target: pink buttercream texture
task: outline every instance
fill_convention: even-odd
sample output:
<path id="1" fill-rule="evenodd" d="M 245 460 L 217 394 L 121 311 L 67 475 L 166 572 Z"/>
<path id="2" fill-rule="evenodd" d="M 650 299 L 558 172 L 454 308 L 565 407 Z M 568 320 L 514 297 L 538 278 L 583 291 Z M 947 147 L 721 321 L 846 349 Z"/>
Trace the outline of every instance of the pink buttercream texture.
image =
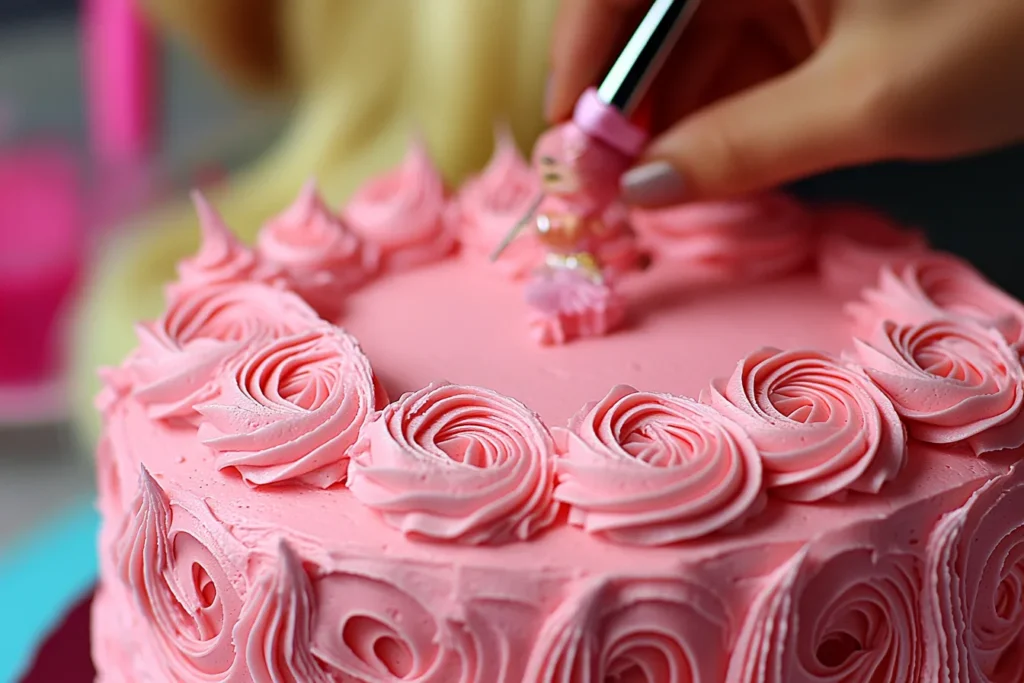
<path id="1" fill-rule="evenodd" d="M 1024 373 L 1018 356 L 996 330 L 955 323 L 947 320 L 935 320 L 919 325 L 900 325 L 886 320 L 872 342 L 856 341 L 857 352 L 869 377 L 889 396 L 912 436 L 926 442 L 941 444 L 967 443 L 976 454 L 1024 446 Z"/>
<path id="2" fill-rule="evenodd" d="M 693 275 L 712 282 L 754 281 L 784 275 L 800 268 L 809 262 L 815 250 L 817 233 L 812 214 L 796 201 L 780 194 L 768 194 L 746 199 L 709 203 L 686 204 L 666 209 L 633 211 L 631 218 L 642 244 L 651 250 L 655 258 L 669 261 L 687 269 Z"/>
<path id="3" fill-rule="evenodd" d="M 194 405 L 213 396 L 219 374 L 250 345 L 294 333 L 322 322 L 308 305 L 293 293 L 255 283 L 223 284 L 177 290 L 172 294 L 165 314 L 154 323 L 137 325 L 140 345 L 126 363 L 126 374 L 134 379 L 132 390 L 153 417 L 195 419 Z"/>
<path id="4" fill-rule="evenodd" d="M 386 397 L 380 396 L 370 364 L 354 338 L 334 326 L 325 325 L 253 347 L 235 362 L 232 372 L 224 373 L 215 396 L 195 408 L 201 415 L 197 438 L 215 451 L 217 468 L 235 468 L 247 483 L 254 485 L 274 484 L 294 479 L 325 488 L 345 479 L 352 449 L 362 427 Z"/>
<path id="5" fill-rule="evenodd" d="M 315 182 L 311 180 L 302 189 L 299 196 L 291 207 L 265 224 L 258 237 L 258 251 L 264 262 L 277 267 L 286 275 L 290 287 L 327 319 L 335 319 L 340 313 L 344 295 L 368 281 L 377 271 L 378 254 L 375 248 L 367 245 L 337 216 L 330 212 L 319 195 Z"/>
<path id="6" fill-rule="evenodd" d="M 180 288 L 199 287 L 216 284 L 236 283 L 257 279 L 260 265 L 254 252 L 239 242 L 213 206 L 198 192 L 192 192 L 192 198 L 199 221 L 201 241 L 200 250 L 192 257 L 181 261 L 178 266 L 179 280 L 176 286 Z"/>
<path id="7" fill-rule="evenodd" d="M 558 461 L 559 482 L 554 497 L 570 506 L 570 522 L 582 526 L 585 530 L 622 543 L 645 545 L 663 545 L 700 537 L 738 524 L 763 508 L 762 465 L 755 445 L 740 427 L 713 409 L 683 397 L 639 392 L 631 387 L 619 386 L 599 402 L 586 406 L 570 421 L 564 454 Z"/>
<path id="8" fill-rule="evenodd" d="M 818 251 L 818 266 L 823 284 L 831 291 L 841 297 L 854 298 L 866 287 L 875 286 L 883 266 L 899 271 L 908 263 L 928 253 L 928 245 L 925 235 L 920 231 L 903 227 L 877 212 L 860 207 L 834 206 L 817 210 L 816 219 L 822 230 Z"/>
<path id="9" fill-rule="evenodd" d="M 798 501 L 811 502 L 842 494 L 849 489 L 874 493 L 899 474 L 906 460 L 906 433 L 890 400 L 856 369 L 846 367 L 838 360 L 814 351 L 782 351 L 766 347 L 741 360 L 731 378 L 714 380 L 701 399 L 738 423 L 752 439 L 764 462 L 767 486 L 773 493 Z"/>
<path id="10" fill-rule="evenodd" d="M 437 384 L 404 396 L 386 409 L 363 430 L 362 441 L 353 458 L 348 486 L 358 500 L 368 507 L 379 511 L 386 522 L 406 534 L 473 545 L 527 539 L 553 522 L 559 508 L 552 498 L 554 478 L 554 444 L 551 434 L 537 416 L 520 403 L 482 388 Z"/>
<path id="11" fill-rule="evenodd" d="M 460 242 L 465 250 L 482 258 L 488 258 L 506 235 L 525 215 L 541 190 L 539 178 L 522 156 L 508 131 L 499 131 L 491 160 L 480 175 L 467 181 L 459 191 L 450 208 L 448 218 L 458 232 Z M 544 250 L 533 230 L 524 230 L 509 246 L 495 264 L 495 268 L 513 278 L 523 278 L 544 263 Z"/>
<path id="12" fill-rule="evenodd" d="M 98 455 L 101 583 L 93 612 L 93 652 L 101 681 L 559 683 L 619 680 L 643 683 L 1010 682 L 1024 676 L 1024 473 L 1019 461 L 1021 374 L 1014 302 L 961 262 L 927 255 L 865 294 L 863 342 L 853 343 L 837 298 L 807 272 L 693 299 L 691 275 L 666 258 L 622 286 L 636 307 L 636 327 L 574 346 L 540 349 L 523 339 L 513 312 L 527 310 L 516 291 L 468 254 L 386 277 L 344 295 L 343 330 L 325 322 L 289 289 L 232 276 L 173 290 L 164 317 L 141 328 L 142 342 L 121 367 L 106 370 L 100 405 L 105 427 Z"/>
<path id="13" fill-rule="evenodd" d="M 370 180 L 355 192 L 342 213 L 342 218 L 367 245 L 379 252 L 381 267 L 388 271 L 401 271 L 438 260 L 450 255 L 456 244 L 456 235 L 450 221 L 446 219 L 448 207 L 446 190 L 440 172 L 434 166 L 422 142 L 411 146 L 405 158 L 397 168 Z"/>
<path id="14" fill-rule="evenodd" d="M 864 292 L 862 300 L 853 302 L 847 306 L 859 336 L 868 337 L 875 334 L 880 323 L 885 320 L 906 324 L 922 323 L 937 318 L 946 318 L 962 324 L 976 324 L 997 329 L 1014 349 L 1020 352 L 1024 346 L 1024 305 L 992 284 L 966 262 L 952 255 L 933 253 L 912 260 L 901 268 L 883 267 L 877 285 Z"/>

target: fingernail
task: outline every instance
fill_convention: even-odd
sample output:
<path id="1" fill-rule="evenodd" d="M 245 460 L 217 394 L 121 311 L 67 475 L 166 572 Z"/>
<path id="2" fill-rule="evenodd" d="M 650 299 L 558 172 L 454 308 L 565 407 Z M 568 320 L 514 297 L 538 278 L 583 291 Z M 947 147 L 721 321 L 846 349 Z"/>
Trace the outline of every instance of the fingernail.
<path id="1" fill-rule="evenodd" d="M 656 161 L 631 169 L 623 175 L 620 182 L 623 198 L 627 203 L 653 207 L 669 205 L 681 202 L 686 199 L 686 184 L 681 174 L 669 163 L 662 161 Z"/>

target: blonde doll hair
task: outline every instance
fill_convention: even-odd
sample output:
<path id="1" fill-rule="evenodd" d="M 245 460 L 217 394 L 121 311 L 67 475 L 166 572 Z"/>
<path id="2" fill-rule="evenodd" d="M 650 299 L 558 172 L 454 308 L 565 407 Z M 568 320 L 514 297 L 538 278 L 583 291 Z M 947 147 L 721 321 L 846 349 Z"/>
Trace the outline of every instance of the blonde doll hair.
<path id="1" fill-rule="evenodd" d="M 243 86 L 289 92 L 294 101 L 293 117 L 281 139 L 257 162 L 235 175 L 225 189 L 210 197 L 243 240 L 251 241 L 263 221 L 290 203 L 303 181 L 315 175 L 328 202 L 337 207 L 366 177 L 384 170 L 401 159 L 412 134 L 420 135 L 446 178 L 455 184 L 486 161 L 491 153 L 495 123 L 507 123 L 520 143 L 527 147 L 542 129 L 541 108 L 547 68 L 548 38 L 557 0 L 143 0 L 152 17 Z M 118 363 L 135 344 L 133 322 L 158 316 L 163 305 L 162 285 L 174 277 L 174 263 L 195 250 L 199 231 L 190 206 L 182 201 L 143 218 L 137 227 L 103 251 L 79 308 L 73 344 L 74 397 L 78 420 L 89 437 L 95 437 L 97 424 L 91 400 L 98 388 L 96 367 Z"/>

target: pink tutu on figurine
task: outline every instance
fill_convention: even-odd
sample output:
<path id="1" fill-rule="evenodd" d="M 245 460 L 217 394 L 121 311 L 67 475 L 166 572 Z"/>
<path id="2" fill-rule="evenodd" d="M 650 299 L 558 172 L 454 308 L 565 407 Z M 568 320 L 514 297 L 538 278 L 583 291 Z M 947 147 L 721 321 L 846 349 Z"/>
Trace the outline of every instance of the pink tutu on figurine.
<path id="1" fill-rule="evenodd" d="M 593 280 L 580 271 L 573 269 L 556 269 L 538 274 L 527 284 L 525 292 L 526 301 L 530 309 L 530 329 L 535 341 L 543 345 L 563 344 L 575 339 L 607 335 L 624 321 L 626 312 L 625 303 L 619 294 L 605 283 Z"/>

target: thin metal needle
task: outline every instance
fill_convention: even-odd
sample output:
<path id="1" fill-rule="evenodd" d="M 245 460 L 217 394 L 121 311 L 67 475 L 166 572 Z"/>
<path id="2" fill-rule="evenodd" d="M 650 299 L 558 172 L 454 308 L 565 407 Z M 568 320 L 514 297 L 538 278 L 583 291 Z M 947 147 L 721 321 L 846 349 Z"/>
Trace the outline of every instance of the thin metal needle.
<path id="1" fill-rule="evenodd" d="M 508 232 L 502 241 L 492 253 L 490 259 L 492 262 L 497 260 L 504 251 L 529 223 L 545 197 L 545 194 L 541 193 L 531 205 L 526 213 L 513 229 Z"/>

